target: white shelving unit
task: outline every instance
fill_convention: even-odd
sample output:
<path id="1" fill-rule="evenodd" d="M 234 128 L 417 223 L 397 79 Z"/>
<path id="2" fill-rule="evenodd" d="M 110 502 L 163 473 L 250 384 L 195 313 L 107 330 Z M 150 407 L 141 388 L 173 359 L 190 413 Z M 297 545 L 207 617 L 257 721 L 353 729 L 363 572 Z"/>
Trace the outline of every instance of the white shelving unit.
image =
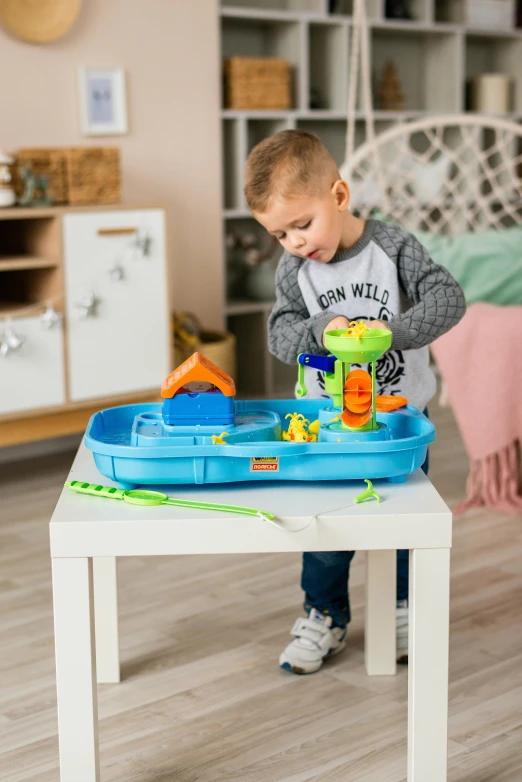
<path id="1" fill-rule="evenodd" d="M 343 162 L 346 135 L 352 0 L 221 0 L 221 56 L 279 56 L 290 60 L 292 76 L 292 108 L 287 111 L 243 111 L 222 109 L 223 160 L 223 211 L 224 231 L 247 231 L 265 237 L 265 231 L 251 217 L 243 197 L 243 170 L 248 153 L 262 139 L 282 129 L 297 128 L 313 131 L 321 137 L 339 165 Z M 480 73 L 499 71 L 509 75 L 513 84 L 510 117 L 522 120 L 522 30 L 515 28 L 515 0 L 508 0 L 513 27 L 509 29 L 476 29 L 465 24 L 471 0 L 454 0 L 449 13 L 447 0 L 411 0 L 412 22 L 385 19 L 385 0 L 367 0 L 376 126 L 377 134 L 397 123 L 431 114 L 454 113 L 466 110 L 466 84 Z M 247 300 L 228 273 L 227 300 L 224 304 L 229 329 L 237 335 L 238 385 L 242 395 L 277 396 L 291 395 L 296 374 L 295 368 L 286 366 L 269 355 L 266 345 L 266 326 L 272 303 Z M 381 110 L 378 103 L 378 85 L 384 64 L 391 59 L 395 64 L 405 97 L 405 109 L 399 112 Z M 356 145 L 364 140 L 363 113 L 359 104 Z M 281 251 L 279 247 L 274 254 L 274 264 Z"/>

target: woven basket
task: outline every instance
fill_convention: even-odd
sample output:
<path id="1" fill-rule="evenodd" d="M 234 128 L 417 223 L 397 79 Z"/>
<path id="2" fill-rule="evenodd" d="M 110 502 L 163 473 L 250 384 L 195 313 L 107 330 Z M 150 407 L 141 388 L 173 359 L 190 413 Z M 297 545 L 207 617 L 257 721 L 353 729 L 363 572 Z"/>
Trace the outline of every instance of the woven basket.
<path id="1" fill-rule="evenodd" d="M 195 351 L 199 351 L 200 353 L 211 361 L 219 368 L 234 380 L 236 376 L 235 336 L 229 333 L 219 331 L 203 330 L 201 333 L 201 340 L 196 347 L 189 347 L 176 342 L 173 353 L 173 369 L 177 367 L 191 356 Z"/>
<path id="2" fill-rule="evenodd" d="M 21 196 L 23 192 L 23 181 L 21 175 L 21 168 L 26 167 L 31 169 L 32 173 L 36 176 L 46 175 L 49 181 L 48 195 L 53 198 L 56 204 L 67 204 L 68 192 L 66 169 L 66 161 L 62 149 L 21 149 L 16 155 L 16 163 L 13 176 L 13 181 L 17 195 Z"/>
<path id="3" fill-rule="evenodd" d="M 57 204 L 69 203 L 73 205 L 104 204 L 118 203 L 121 198 L 120 149 L 115 147 L 87 147 L 83 148 L 49 148 L 21 149 L 17 154 L 16 190 L 20 195 L 22 187 L 20 169 L 24 166 L 30 167 L 35 175 L 46 175 L 49 179 L 49 195 L 53 196 Z"/>
<path id="4" fill-rule="evenodd" d="M 224 61 L 224 81 L 225 107 L 232 109 L 261 109 L 280 110 L 289 109 L 291 105 L 290 70 L 288 61 L 280 58 L 265 58 L 231 57 Z"/>
<path id="5" fill-rule="evenodd" d="M 121 196 L 120 148 L 100 147 L 89 147 L 87 148 L 73 148 L 66 150 L 68 190 L 68 199 L 70 204 L 107 204 L 120 202 Z"/>

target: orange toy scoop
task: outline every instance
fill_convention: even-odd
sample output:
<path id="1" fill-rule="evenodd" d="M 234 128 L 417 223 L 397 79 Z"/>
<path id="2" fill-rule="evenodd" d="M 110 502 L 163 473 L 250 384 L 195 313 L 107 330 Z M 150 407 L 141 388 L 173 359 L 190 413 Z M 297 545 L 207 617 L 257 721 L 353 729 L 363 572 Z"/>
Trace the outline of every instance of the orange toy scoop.
<path id="1" fill-rule="evenodd" d="M 346 408 L 342 412 L 341 419 L 344 424 L 352 428 L 359 428 L 368 422 L 372 415 L 371 405 L 365 412 L 352 412 Z"/>
<path id="2" fill-rule="evenodd" d="M 371 404 L 372 380 L 368 372 L 364 370 L 359 369 L 351 371 L 346 379 L 344 387 L 344 404 L 350 411 L 359 413 L 365 412 Z"/>
<path id="3" fill-rule="evenodd" d="M 402 396 L 386 395 L 376 395 L 376 411 L 381 412 L 389 412 L 400 408 L 408 404 L 408 399 Z"/>

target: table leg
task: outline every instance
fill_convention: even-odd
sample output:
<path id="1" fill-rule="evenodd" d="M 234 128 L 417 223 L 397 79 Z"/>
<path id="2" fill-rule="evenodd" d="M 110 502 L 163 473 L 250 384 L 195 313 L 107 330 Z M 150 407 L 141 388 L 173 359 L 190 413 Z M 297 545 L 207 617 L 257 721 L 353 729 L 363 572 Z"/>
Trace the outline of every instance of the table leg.
<path id="1" fill-rule="evenodd" d="M 92 564 L 88 558 L 52 558 L 52 570 L 56 665 L 60 774 L 61 782 L 99 782 L 98 727 L 93 601 Z"/>
<path id="2" fill-rule="evenodd" d="M 409 582 L 409 651 L 408 732 L 408 782 L 447 782 L 448 696 L 449 589 L 450 571 L 450 548 L 439 549 L 419 549 L 410 551 Z"/>
<path id="3" fill-rule="evenodd" d="M 96 642 L 96 663 L 98 683 L 116 683 L 120 681 L 119 639 L 118 632 L 117 570 L 117 562 L 116 557 L 94 557 L 93 562 L 94 595 L 95 634 Z"/>
<path id="4" fill-rule="evenodd" d="M 396 550 L 373 550 L 367 552 L 365 619 L 365 661 L 367 675 L 394 675 L 396 671 Z"/>

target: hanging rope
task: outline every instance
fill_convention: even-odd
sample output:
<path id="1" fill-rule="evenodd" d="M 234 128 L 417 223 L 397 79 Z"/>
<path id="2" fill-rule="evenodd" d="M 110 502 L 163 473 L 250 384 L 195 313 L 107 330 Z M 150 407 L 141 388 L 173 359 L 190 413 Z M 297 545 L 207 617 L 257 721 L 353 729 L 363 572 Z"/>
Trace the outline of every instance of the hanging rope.
<path id="1" fill-rule="evenodd" d="M 367 22 L 366 9 L 366 0 L 354 0 L 352 42 L 350 60 L 348 100 L 348 116 L 345 155 L 345 159 L 341 172 L 345 179 L 349 179 L 347 172 L 354 154 L 357 113 L 356 105 L 359 86 L 359 60 L 361 60 L 361 73 L 362 103 L 364 115 L 365 131 L 365 141 L 372 144 L 375 140 L 375 131 L 371 80 L 369 31 Z M 379 146 L 373 145 L 374 155 L 368 167 L 372 167 L 372 175 L 380 190 L 382 206 L 387 199 L 387 190 L 384 171 L 381 162 Z"/>
<path id="2" fill-rule="evenodd" d="M 369 36 L 366 13 L 366 5 L 365 0 L 355 0 L 354 5 L 352 24 L 353 24 L 349 76 L 348 107 L 348 123 L 345 153 L 345 162 L 350 160 L 354 150 L 356 118 L 356 102 L 359 85 L 359 58 L 362 60 L 361 74 L 362 90 L 362 105 L 364 112 L 366 136 L 367 140 L 373 140 L 375 136 L 370 68 L 369 41 Z"/>

